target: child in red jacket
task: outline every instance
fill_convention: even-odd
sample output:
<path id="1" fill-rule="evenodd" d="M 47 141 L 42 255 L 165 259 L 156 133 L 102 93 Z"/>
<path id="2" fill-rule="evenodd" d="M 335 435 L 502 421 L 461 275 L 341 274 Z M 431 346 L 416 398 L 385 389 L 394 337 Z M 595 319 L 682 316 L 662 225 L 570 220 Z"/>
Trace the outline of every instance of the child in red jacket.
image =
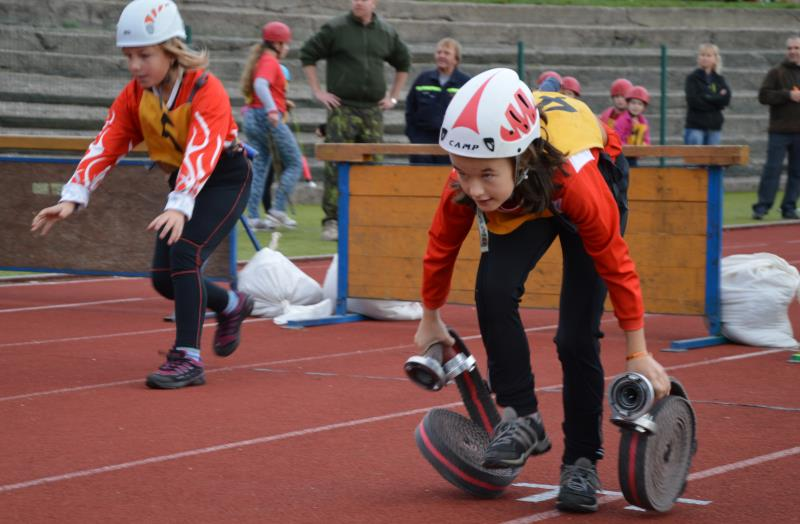
<path id="1" fill-rule="evenodd" d="M 147 378 L 146 385 L 151 388 L 172 389 L 205 383 L 204 367 L 200 354 L 200 343 L 206 307 L 217 313 L 218 323 L 214 341 L 214 352 L 219 356 L 230 356 L 239 344 L 241 324 L 253 309 L 253 299 L 246 294 L 223 289 L 203 277 L 202 265 L 234 227 L 247 201 L 251 184 L 250 166 L 238 141 L 229 98 L 222 83 L 205 69 L 208 56 L 186 47 L 184 25 L 176 5 L 170 0 L 134 0 L 124 8 L 117 26 L 117 44 L 125 55 L 132 79 L 112 104 L 105 125 L 88 149 L 73 175 L 63 189 L 60 202 L 39 212 L 33 221 L 31 230 L 45 235 L 54 224 L 88 205 L 91 193 L 119 160 L 141 142 L 145 142 L 150 157 L 168 176 L 170 191 L 163 211 L 147 227 L 156 233 L 151 282 L 158 292 L 175 303 L 176 338 L 164 364 Z"/>
<path id="2" fill-rule="evenodd" d="M 529 344 L 518 310 L 527 277 L 557 237 L 560 243 L 564 262 L 558 327 L 555 339 L 564 379 L 565 446 L 557 508 L 579 512 L 596 511 L 599 482 L 595 463 L 603 456 L 601 430 L 604 375 L 599 355 L 600 321 L 607 289 L 620 327 L 625 331 L 627 369 L 648 376 L 659 398 L 667 394 L 670 386 L 666 372 L 647 350 L 644 332 L 644 311 L 639 280 L 621 231 L 619 207 L 597 165 L 601 154 L 619 155 L 621 144 L 611 128 L 604 129 L 585 103 L 553 92 L 538 92 L 535 96 L 511 69 L 492 69 L 475 76 L 457 92 L 445 113 L 439 145 L 450 153 L 453 169 L 445 185 L 430 231 L 423 267 L 423 314 L 414 341 L 421 350 L 433 342 L 453 343 L 440 313 L 447 298 L 458 253 L 477 216 L 482 252 L 477 275 L 475 295 L 479 326 L 488 358 L 490 383 L 498 404 L 506 409 L 484 456 L 484 468 L 523 466 L 528 457 L 551 449 L 535 396 Z"/>

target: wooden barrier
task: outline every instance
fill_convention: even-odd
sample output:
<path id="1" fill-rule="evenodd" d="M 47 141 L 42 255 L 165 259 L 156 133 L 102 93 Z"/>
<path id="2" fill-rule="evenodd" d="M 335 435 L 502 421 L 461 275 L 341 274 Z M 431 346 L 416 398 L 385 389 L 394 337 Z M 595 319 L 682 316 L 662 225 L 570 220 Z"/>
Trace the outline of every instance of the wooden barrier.
<path id="1" fill-rule="evenodd" d="M 748 162 L 747 146 L 653 146 L 626 148 L 626 154 L 639 157 L 679 157 L 690 163 L 703 163 L 709 166 L 632 167 L 629 194 L 630 212 L 626 239 L 640 275 L 647 313 L 706 314 L 711 335 L 719 336 L 719 263 L 721 251 L 722 205 L 722 166 Z M 373 144 L 318 144 L 317 158 L 339 162 L 339 274 L 340 290 L 338 308 L 346 296 L 381 299 L 419 300 L 423 256 L 427 240 L 427 232 L 450 167 L 390 164 L 360 164 L 376 155 L 439 154 L 443 152 L 435 145 Z M 556 241 L 528 278 L 522 306 L 557 308 L 561 281 L 561 258 L 559 245 Z M 449 301 L 468 304 L 473 302 L 474 282 L 479 256 L 477 232 L 473 231 L 465 242 L 456 264 Z"/>
<path id="2" fill-rule="evenodd" d="M 148 171 L 149 162 L 142 160 L 124 160 L 111 171 L 91 198 L 89 208 L 56 225 L 53 231 L 43 237 L 29 233 L 31 222 L 37 211 L 58 201 L 61 189 L 76 167 L 80 157 L 69 157 L 0 155 L 0 180 L 4 189 L 0 209 L 0 247 L 0 270 L 131 276 L 147 276 L 150 272 L 155 235 L 145 228 L 163 209 L 169 189 L 160 170 Z M 21 150 L 20 144 L 25 144 L 31 150 L 84 151 L 89 140 L 68 139 L 60 142 L 56 137 L 5 137 L 0 138 L 0 149 Z M 236 281 L 236 240 L 234 231 L 229 242 L 223 242 L 205 265 L 206 275 L 212 278 Z"/>

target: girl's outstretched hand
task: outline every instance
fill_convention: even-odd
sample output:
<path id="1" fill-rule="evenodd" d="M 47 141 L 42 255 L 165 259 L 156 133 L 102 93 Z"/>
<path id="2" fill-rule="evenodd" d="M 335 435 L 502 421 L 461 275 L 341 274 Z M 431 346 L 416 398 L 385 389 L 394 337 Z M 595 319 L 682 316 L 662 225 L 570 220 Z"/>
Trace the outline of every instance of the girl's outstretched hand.
<path id="1" fill-rule="evenodd" d="M 31 232 L 35 232 L 39 231 L 42 236 L 47 234 L 56 222 L 67 218 L 74 212 L 77 207 L 77 203 L 65 201 L 43 209 L 37 213 L 32 222 L 31 228 Z"/>
<path id="2" fill-rule="evenodd" d="M 159 215 L 148 225 L 147 230 L 160 231 L 159 236 L 160 239 L 167 238 L 167 244 L 172 246 L 181 236 L 187 216 L 179 211 L 170 209 L 165 211 Z"/>

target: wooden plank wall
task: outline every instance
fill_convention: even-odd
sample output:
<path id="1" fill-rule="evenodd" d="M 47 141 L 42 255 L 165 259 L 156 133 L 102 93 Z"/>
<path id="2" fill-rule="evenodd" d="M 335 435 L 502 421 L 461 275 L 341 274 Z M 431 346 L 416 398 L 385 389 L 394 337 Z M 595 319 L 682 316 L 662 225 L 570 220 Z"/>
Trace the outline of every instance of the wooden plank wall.
<path id="1" fill-rule="evenodd" d="M 391 165 L 351 165 L 350 177 L 349 296 L 366 298 L 419 300 L 422 263 L 429 226 L 450 167 Z M 626 237 L 641 278 L 646 310 L 652 313 L 699 314 L 704 313 L 706 245 L 707 175 L 705 169 L 681 167 L 631 169 L 630 214 Z M 528 278 L 523 304 L 527 307 L 557 307 L 561 276 L 560 250 L 557 240 Z M 477 232 L 474 226 L 460 253 L 453 280 L 449 302 L 473 304 L 474 278 L 479 257 Z"/>
<path id="2" fill-rule="evenodd" d="M 0 267 L 33 268 L 44 270 L 69 270 L 83 272 L 150 273 L 155 234 L 146 230 L 147 225 L 163 210 L 169 189 L 162 173 L 157 170 L 150 172 L 142 165 L 117 165 L 106 177 L 99 188 L 92 195 L 88 208 L 55 225 L 46 237 L 30 234 L 31 220 L 40 209 L 57 203 L 62 186 L 74 171 L 78 158 L 72 163 L 55 163 L 45 160 L 19 158 L 14 161 L 0 157 L 0 181 L 4 189 L 0 207 Z M 226 240 L 209 259 L 205 275 L 216 278 L 228 278 L 230 245 Z"/>

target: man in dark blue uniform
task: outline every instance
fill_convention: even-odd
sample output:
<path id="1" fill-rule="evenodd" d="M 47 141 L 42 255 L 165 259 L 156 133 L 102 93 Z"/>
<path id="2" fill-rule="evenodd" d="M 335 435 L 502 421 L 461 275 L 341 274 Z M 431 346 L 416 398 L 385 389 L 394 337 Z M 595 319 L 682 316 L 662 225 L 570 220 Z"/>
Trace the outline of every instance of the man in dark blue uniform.
<path id="1" fill-rule="evenodd" d="M 435 54 L 436 68 L 420 74 L 408 92 L 405 109 L 406 128 L 405 133 L 411 143 L 438 143 L 440 129 L 445 111 L 453 96 L 470 78 L 457 68 L 461 58 L 461 45 L 453 38 L 445 38 L 438 42 Z M 449 164 L 449 156 L 419 155 L 411 155 L 410 162 L 416 163 Z"/>

